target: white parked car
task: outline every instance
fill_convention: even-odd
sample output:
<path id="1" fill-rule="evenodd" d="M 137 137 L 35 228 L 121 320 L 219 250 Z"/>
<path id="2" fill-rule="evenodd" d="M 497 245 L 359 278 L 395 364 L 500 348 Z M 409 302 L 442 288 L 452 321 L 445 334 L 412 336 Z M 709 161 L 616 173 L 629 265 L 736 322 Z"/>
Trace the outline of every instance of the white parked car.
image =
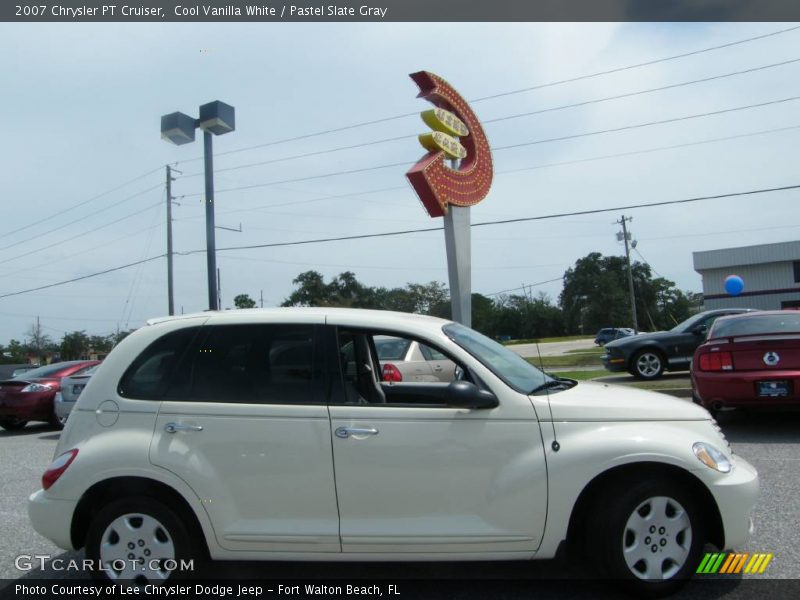
<path id="1" fill-rule="evenodd" d="M 704 542 L 725 549 L 742 545 L 752 530 L 750 513 L 759 492 L 756 470 L 733 452 L 708 412 L 692 403 L 635 389 L 551 378 L 504 347 L 470 329 L 446 320 L 391 312 L 322 308 L 225 311 L 155 320 L 122 341 L 98 369 L 79 398 L 43 478 L 43 489 L 30 496 L 29 511 L 34 529 L 64 549 L 84 548 L 99 577 L 148 581 L 168 578 L 179 561 L 206 556 L 220 560 L 470 560 L 549 559 L 565 544 L 587 544 L 604 573 L 642 591 L 662 592 L 678 586 L 697 569 Z M 382 382 L 374 338 L 387 335 L 422 342 L 458 365 L 458 380 L 451 382 Z"/>

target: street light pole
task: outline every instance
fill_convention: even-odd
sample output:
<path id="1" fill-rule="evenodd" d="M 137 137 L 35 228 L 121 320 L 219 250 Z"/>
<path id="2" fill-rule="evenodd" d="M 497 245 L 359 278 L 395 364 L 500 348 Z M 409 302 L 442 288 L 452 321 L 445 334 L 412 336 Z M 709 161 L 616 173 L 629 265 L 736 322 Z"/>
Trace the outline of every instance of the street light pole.
<path id="1" fill-rule="evenodd" d="M 177 145 L 193 142 L 195 138 L 195 129 L 199 127 L 204 133 L 204 154 L 205 176 L 207 259 L 207 275 L 209 310 L 219 310 L 219 301 L 217 287 L 217 280 L 214 211 L 213 159 L 212 135 L 221 135 L 235 130 L 235 108 L 218 100 L 200 106 L 198 120 L 178 111 L 161 117 L 161 137 Z"/>
<path id="2" fill-rule="evenodd" d="M 172 177 L 171 168 L 168 164 L 166 167 L 166 187 L 167 205 L 166 209 L 167 229 L 167 268 L 168 290 L 168 314 L 173 317 L 174 313 L 173 262 L 172 218 L 172 199 L 171 189 Z"/>
<path id="3" fill-rule="evenodd" d="M 215 237 L 214 187 L 213 182 L 213 151 L 212 134 L 205 130 L 204 135 L 205 194 L 206 235 L 207 241 L 207 266 L 208 288 L 209 310 L 219 310 L 219 302 L 216 279 L 217 275 Z"/>

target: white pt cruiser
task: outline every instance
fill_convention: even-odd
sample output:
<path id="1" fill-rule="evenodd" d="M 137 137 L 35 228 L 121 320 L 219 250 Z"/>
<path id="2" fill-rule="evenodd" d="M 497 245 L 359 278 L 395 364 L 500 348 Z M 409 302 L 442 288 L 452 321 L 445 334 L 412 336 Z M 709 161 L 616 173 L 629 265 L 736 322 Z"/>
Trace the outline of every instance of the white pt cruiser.
<path id="1" fill-rule="evenodd" d="M 460 324 L 429 317 L 379 311 L 336 309 L 270 309 L 204 313 L 151 321 L 116 347 L 87 385 L 68 420 L 40 490 L 29 498 L 29 515 L 36 530 L 64 549 L 84 548 L 97 576 L 150 583 L 170 576 L 179 559 L 360 561 L 549 559 L 566 546 L 589 548 L 601 573 L 639 591 L 661 593 L 675 589 L 695 572 L 705 542 L 724 550 L 744 544 L 753 528 L 750 513 L 759 493 L 756 469 L 733 453 L 717 425 L 703 408 L 656 393 L 550 377 L 504 347 Z M 374 339 L 386 335 L 421 342 L 446 356 L 457 365 L 454 382 L 383 382 Z"/>

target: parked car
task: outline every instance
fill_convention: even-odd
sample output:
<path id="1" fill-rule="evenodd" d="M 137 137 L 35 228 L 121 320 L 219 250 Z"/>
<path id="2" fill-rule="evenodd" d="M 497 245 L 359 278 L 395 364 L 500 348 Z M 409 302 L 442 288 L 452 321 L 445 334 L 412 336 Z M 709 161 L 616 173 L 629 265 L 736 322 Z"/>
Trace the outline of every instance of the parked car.
<path id="1" fill-rule="evenodd" d="M 618 339 L 635 335 L 635 330 L 628 328 L 603 328 L 598 331 L 595 340 L 595 344 L 602 346 L 611 341 Z"/>
<path id="2" fill-rule="evenodd" d="M 699 313 L 680 323 L 669 331 L 644 334 L 612 341 L 605 345 L 606 353 L 601 357 L 606 370 L 614 372 L 627 371 L 639 379 L 651 380 L 661 377 L 664 371 L 675 371 L 688 370 L 695 350 L 705 339 L 708 329 L 717 318 L 728 315 L 753 312 L 753 309 L 739 309 L 734 308 L 712 310 Z"/>
<path id="3" fill-rule="evenodd" d="M 85 387 L 91 377 L 100 365 L 98 364 L 78 372 L 74 375 L 62 378 L 60 386 L 60 390 L 55 393 L 54 400 L 54 407 L 56 419 L 62 428 L 65 423 L 78 397 Z"/>
<path id="4" fill-rule="evenodd" d="M 161 581 L 190 560 L 207 555 L 216 560 L 469 560 L 550 559 L 567 543 L 589 547 L 597 568 L 639 592 L 667 593 L 695 573 L 706 542 L 723 549 L 743 545 L 753 527 L 750 513 L 758 494 L 757 472 L 731 449 L 707 411 L 693 404 L 648 391 L 549 377 L 509 349 L 462 325 L 436 318 L 383 311 L 293 308 L 214 312 L 153 320 L 115 347 L 81 395 L 58 441 L 56 452 L 28 506 L 33 528 L 64 549 L 83 549 L 95 576 L 114 580 Z M 375 340 L 384 336 L 414 341 L 436 350 L 458 366 L 457 380 L 449 382 L 381 382 Z"/>
<path id="5" fill-rule="evenodd" d="M 712 327 L 705 342 L 697 348 L 692 365 L 692 386 L 696 401 L 712 411 L 724 408 L 747 407 L 753 408 L 795 405 L 800 401 L 800 313 L 795 310 L 754 312 L 718 319 Z"/>
<path id="6" fill-rule="evenodd" d="M 40 365 L 36 364 L 34 365 L 29 365 L 21 367 L 16 368 L 11 372 L 11 378 L 15 378 L 29 371 L 34 369 L 39 368 Z"/>
<path id="7" fill-rule="evenodd" d="M 449 382 L 455 380 L 455 371 L 456 365 L 444 355 L 433 348 L 414 340 L 389 336 L 376 336 L 374 340 L 379 361 L 381 366 L 382 380 L 397 382 L 403 381 L 434 382 L 438 381 Z"/>
<path id="8" fill-rule="evenodd" d="M 7 430 L 17 430 L 22 428 L 30 421 L 46 421 L 57 427 L 61 427 L 54 410 L 54 395 L 59 391 L 62 377 L 73 375 L 96 364 L 99 361 L 89 361 L 82 360 L 55 363 L 31 370 L 15 378 L 0 381 L 0 427 Z"/>

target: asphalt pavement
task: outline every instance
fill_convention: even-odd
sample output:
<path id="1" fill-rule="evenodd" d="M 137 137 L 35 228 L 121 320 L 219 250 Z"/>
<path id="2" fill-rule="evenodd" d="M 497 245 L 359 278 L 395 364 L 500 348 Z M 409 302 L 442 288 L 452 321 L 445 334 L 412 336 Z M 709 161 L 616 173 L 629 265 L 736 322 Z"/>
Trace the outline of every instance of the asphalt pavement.
<path id="1" fill-rule="evenodd" d="M 753 463 L 760 472 L 762 491 L 754 516 L 756 527 L 753 537 L 743 551 L 775 554 L 766 574 L 759 576 L 698 576 L 677 598 L 713 598 L 790 597 L 786 584 L 772 582 L 778 587 L 765 588 L 767 579 L 800 580 L 800 430 L 800 412 L 759 414 L 733 413 L 723 415 L 721 424 L 736 453 Z M 288 579 L 381 579 L 401 583 L 409 579 L 422 579 L 430 583 L 428 592 L 405 597 L 484 599 L 486 587 L 468 585 L 470 578 L 504 580 L 498 598 L 529 598 L 535 589 L 537 598 L 617 597 L 614 588 L 587 579 L 585 570 L 580 565 L 558 560 L 548 561 L 486 563 L 425 563 L 353 564 L 331 563 L 216 563 L 203 573 L 210 577 Z M 84 573 L 56 573 L 48 569 L 25 572 L 15 569 L 15 558 L 21 555 L 46 555 L 82 558 L 82 552 L 64 552 L 34 532 L 27 519 L 26 498 L 39 488 L 41 473 L 52 458 L 58 433 L 43 425 L 30 425 L 20 432 L 0 432 L 0 479 L 3 483 L 0 498 L 0 517 L 2 524 L 0 539 L 0 579 L 7 580 L 66 577 L 78 581 L 87 577 Z"/>

